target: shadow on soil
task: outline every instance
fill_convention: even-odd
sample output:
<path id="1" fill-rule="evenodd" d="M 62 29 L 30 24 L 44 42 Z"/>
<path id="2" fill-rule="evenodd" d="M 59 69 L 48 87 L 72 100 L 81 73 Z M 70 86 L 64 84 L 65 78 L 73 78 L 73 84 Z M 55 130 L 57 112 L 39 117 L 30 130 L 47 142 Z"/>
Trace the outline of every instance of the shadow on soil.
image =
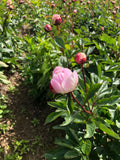
<path id="1" fill-rule="evenodd" d="M 6 105 L 8 106 L 7 109 L 11 111 L 11 113 L 3 119 L 0 119 L 0 124 L 8 124 L 8 126 L 5 132 L 6 133 L 0 133 L 0 137 L 1 149 L 0 156 L 1 160 L 17 160 L 17 155 L 20 155 L 22 158 L 22 160 L 45 160 L 44 155 L 48 150 L 50 150 L 55 147 L 54 142 L 55 137 L 59 137 L 63 135 L 57 131 L 52 129 L 52 126 L 60 123 L 59 120 L 53 124 L 45 125 L 44 124 L 46 118 L 52 110 L 45 102 L 45 104 L 35 103 L 32 97 L 33 96 L 28 95 L 28 88 L 24 85 L 22 80 L 18 73 L 16 73 L 11 77 L 10 78 L 10 84 L 6 86 L 7 85 L 2 85 L 0 86 L 1 90 L 1 95 L 4 95 L 3 94 L 8 97 Z M 12 86 L 13 88 L 9 87 Z M 8 157 L 11 156 L 10 158 Z"/>

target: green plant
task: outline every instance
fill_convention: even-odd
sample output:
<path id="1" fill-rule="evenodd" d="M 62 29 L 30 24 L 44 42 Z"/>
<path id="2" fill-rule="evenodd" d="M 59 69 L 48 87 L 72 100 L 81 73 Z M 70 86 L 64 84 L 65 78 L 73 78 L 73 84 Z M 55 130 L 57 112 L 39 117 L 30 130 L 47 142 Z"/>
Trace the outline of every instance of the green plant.
<path id="1" fill-rule="evenodd" d="M 8 78 L 4 75 L 3 71 L 3 68 L 7 68 L 8 66 L 8 65 L 1 61 L 0 62 L 0 82 L 2 82 L 4 84 L 9 84 L 10 82 L 6 79 Z"/>
<path id="2" fill-rule="evenodd" d="M 120 100 L 119 96 L 120 92 L 116 86 L 110 85 L 109 78 L 105 77 L 100 74 L 100 78 L 92 69 L 92 73 L 89 72 L 89 76 L 84 76 L 84 71 L 79 72 L 80 77 L 78 86 L 77 90 L 61 97 L 55 100 L 55 102 L 49 102 L 49 106 L 56 108 L 55 112 L 51 113 L 46 120 L 46 124 L 54 121 L 57 117 L 62 117 L 63 123 L 58 126 L 53 127 L 56 129 L 63 129 L 66 134 L 64 139 L 57 139 L 54 144 L 57 144 L 61 147 L 51 154 L 46 154 L 46 159 L 76 159 L 74 160 L 81 159 L 101 159 L 99 158 L 108 159 L 114 159 L 114 157 L 119 160 L 119 152 L 116 147 L 114 150 L 115 144 L 119 145 L 120 136 L 119 129 L 119 118 L 118 118 L 120 114 L 119 109 Z M 98 64 L 97 68 L 100 69 L 99 64 Z M 83 72 L 83 77 L 81 73 L 81 72 Z M 98 72 L 99 74 L 99 69 Z"/>
<path id="3" fill-rule="evenodd" d="M 40 121 L 36 118 L 33 118 L 33 120 L 31 122 L 35 128 L 38 124 L 39 122 Z"/>
<path id="4" fill-rule="evenodd" d="M 16 89 L 15 86 L 10 85 L 9 87 L 9 91 L 13 93 L 13 91 L 14 93 Z"/>
<path id="5" fill-rule="evenodd" d="M 8 154 L 5 156 L 5 160 L 22 160 L 23 156 L 23 154 L 27 153 L 30 149 L 29 148 L 29 140 L 23 140 L 17 141 L 19 140 L 14 140 L 13 145 L 14 149 L 13 150 L 13 154 Z"/>

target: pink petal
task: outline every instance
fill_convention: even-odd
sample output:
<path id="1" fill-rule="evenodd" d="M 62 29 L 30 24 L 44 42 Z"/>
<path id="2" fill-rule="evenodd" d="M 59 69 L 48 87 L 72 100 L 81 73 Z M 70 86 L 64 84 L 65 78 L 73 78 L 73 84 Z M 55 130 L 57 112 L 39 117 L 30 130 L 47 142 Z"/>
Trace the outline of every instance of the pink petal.
<path id="1" fill-rule="evenodd" d="M 56 75 L 51 79 L 54 79 L 56 81 L 61 85 L 61 84 L 64 80 L 64 73 L 60 73 Z"/>
<path id="2" fill-rule="evenodd" d="M 64 79 L 68 78 L 72 73 L 72 71 L 70 69 L 66 68 L 64 68 Z"/>
<path id="3" fill-rule="evenodd" d="M 61 72 L 63 72 L 64 68 L 59 66 L 58 66 L 54 69 L 53 74 L 53 76 Z"/>
<path id="4" fill-rule="evenodd" d="M 58 82 L 54 79 L 52 79 L 51 82 L 51 84 L 56 93 L 63 93 L 63 90 L 59 82 Z"/>
<path id="5" fill-rule="evenodd" d="M 64 80 L 62 84 L 62 88 L 64 89 L 64 93 L 68 93 L 73 91 L 76 87 L 78 82 L 78 78 L 77 73 L 75 70 L 74 73 L 71 74 L 68 78 Z"/>
<path id="6" fill-rule="evenodd" d="M 76 71 L 74 71 L 73 74 L 75 78 L 76 82 L 76 86 L 78 83 L 78 75 Z"/>

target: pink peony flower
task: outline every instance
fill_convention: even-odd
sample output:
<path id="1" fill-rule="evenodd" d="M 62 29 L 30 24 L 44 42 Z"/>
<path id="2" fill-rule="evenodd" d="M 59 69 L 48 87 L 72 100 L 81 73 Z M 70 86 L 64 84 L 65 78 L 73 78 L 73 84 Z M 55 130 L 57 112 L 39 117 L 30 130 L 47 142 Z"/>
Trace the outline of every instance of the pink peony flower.
<path id="1" fill-rule="evenodd" d="M 52 29 L 51 25 L 47 24 L 46 24 L 44 28 L 44 29 L 46 32 L 50 32 Z"/>
<path id="2" fill-rule="evenodd" d="M 71 92 L 75 89 L 78 83 L 78 76 L 76 71 L 72 72 L 70 69 L 57 66 L 54 70 L 53 73 L 51 81 L 49 87 L 51 92 L 54 93 L 59 93 L 63 94 Z"/>
<path id="3" fill-rule="evenodd" d="M 60 25 L 62 22 L 62 17 L 61 19 L 60 15 L 56 14 L 54 14 L 52 18 L 52 23 L 55 25 Z"/>
<path id="4" fill-rule="evenodd" d="M 85 63 L 86 61 L 86 54 L 84 53 L 77 53 L 75 57 L 75 59 L 76 63 L 81 65 Z"/>

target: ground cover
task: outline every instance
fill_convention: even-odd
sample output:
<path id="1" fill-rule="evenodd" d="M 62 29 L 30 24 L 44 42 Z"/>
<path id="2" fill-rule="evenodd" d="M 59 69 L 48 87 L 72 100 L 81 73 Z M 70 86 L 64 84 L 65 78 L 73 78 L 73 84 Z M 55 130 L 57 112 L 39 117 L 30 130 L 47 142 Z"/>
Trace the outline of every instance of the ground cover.
<path id="1" fill-rule="evenodd" d="M 0 115 L 3 115 L 0 120 L 0 147 L 1 145 L 0 152 L 0 159 L 3 160 L 27 160 L 25 159 L 31 160 L 35 160 L 39 159 L 40 160 L 45 160 L 44 155 L 46 151 L 54 147 L 54 140 L 55 134 L 60 136 L 60 133 L 54 132 L 56 133 L 53 132 L 52 127 L 54 125 L 50 125 L 46 126 L 45 123 L 46 116 L 50 113 L 50 109 L 47 104 L 48 103 L 43 104 L 39 104 L 39 103 L 34 101 L 33 97 L 30 96 L 28 92 L 28 88 L 24 83 L 24 82 L 18 72 L 15 73 L 9 76 L 9 78 L 10 84 L 6 85 L 0 84 L 0 89 L 1 87 L 0 93 L 2 96 L 0 97 L 1 101 L 1 107 L 6 106 L 5 110 L 4 108 L 4 113 L 1 113 Z"/>

